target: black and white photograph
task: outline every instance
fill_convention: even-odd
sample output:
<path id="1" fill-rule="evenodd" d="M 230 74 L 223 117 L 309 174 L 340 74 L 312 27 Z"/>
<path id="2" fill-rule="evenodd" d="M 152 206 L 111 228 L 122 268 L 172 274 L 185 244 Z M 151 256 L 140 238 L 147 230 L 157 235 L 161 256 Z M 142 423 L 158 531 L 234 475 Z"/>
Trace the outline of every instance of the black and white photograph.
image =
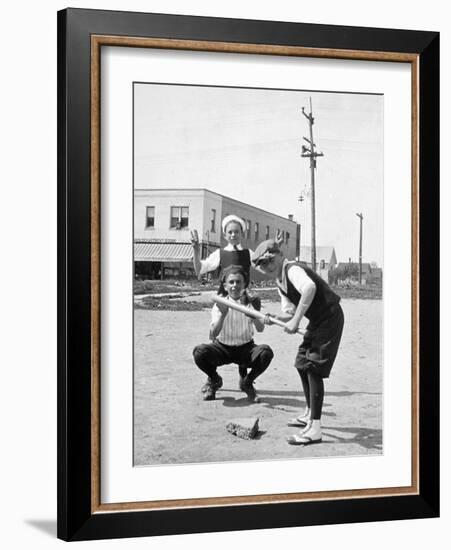
<path id="1" fill-rule="evenodd" d="M 83 549 L 226 550 L 233 548 L 319 548 L 379 550 L 399 545 L 417 550 L 449 537 L 451 514 L 450 470 L 450 371 L 445 360 L 450 311 L 450 154 L 451 34 L 446 3 L 435 0 L 405 4 L 382 0 L 373 6 L 358 1 L 303 3 L 289 1 L 223 2 L 192 0 L 33 2 L 7 3 L 3 15 L 2 86 L 2 312 L 2 547 L 9 549 L 52 550 L 66 541 L 83 542 Z M 318 332 L 318 310 L 325 302 L 329 332 Z"/>
<path id="2" fill-rule="evenodd" d="M 384 448 L 383 417 L 384 387 L 383 339 L 384 231 L 384 94 L 348 93 L 342 91 L 254 88 L 133 82 L 133 236 L 134 258 L 133 423 L 134 466 L 145 466 L 382 455 Z"/>

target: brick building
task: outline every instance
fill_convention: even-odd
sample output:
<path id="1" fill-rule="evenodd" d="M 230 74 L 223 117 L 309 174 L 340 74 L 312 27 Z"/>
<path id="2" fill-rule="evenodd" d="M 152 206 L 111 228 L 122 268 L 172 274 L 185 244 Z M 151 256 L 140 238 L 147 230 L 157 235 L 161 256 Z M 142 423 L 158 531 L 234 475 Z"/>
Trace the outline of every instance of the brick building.
<path id="1" fill-rule="evenodd" d="M 134 247 L 135 277 L 142 278 L 190 277 L 194 275 L 192 260 L 192 249 L 190 239 L 190 231 L 197 229 L 203 258 L 226 243 L 222 234 L 221 221 L 228 214 L 236 214 L 246 221 L 246 234 L 243 243 L 244 247 L 254 249 L 259 242 L 268 238 L 274 238 L 278 230 L 284 234 L 284 251 L 288 257 L 295 258 L 299 253 L 300 226 L 290 215 L 286 218 L 206 189 L 136 189 L 134 195 Z"/>

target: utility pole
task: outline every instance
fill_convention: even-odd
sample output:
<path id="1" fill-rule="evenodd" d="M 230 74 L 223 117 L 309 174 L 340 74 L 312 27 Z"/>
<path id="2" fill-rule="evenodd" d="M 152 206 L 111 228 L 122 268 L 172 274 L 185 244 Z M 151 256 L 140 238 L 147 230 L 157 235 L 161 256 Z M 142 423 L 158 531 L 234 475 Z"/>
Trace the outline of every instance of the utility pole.
<path id="1" fill-rule="evenodd" d="M 314 118 L 312 112 L 312 101 L 310 96 L 310 113 L 306 114 L 304 106 L 302 109 L 302 114 L 309 120 L 309 131 L 310 139 L 303 137 L 303 138 L 309 145 L 302 145 L 301 157 L 310 157 L 311 183 L 311 258 L 312 268 L 316 273 L 316 232 L 315 209 L 315 178 L 316 158 L 325 155 L 315 152 L 316 145 L 313 139 L 313 130 Z"/>
<path id="2" fill-rule="evenodd" d="M 301 231 L 299 230 L 299 243 L 297 254 L 298 258 L 302 257 L 301 256 L 301 245 L 302 247 L 301 238 Z M 297 200 L 301 203 L 301 206 L 300 219 L 303 220 L 302 204 L 304 200 L 304 197 L 302 193 Z"/>
<path id="3" fill-rule="evenodd" d="M 356 213 L 356 216 L 359 217 L 360 221 L 360 229 L 359 250 L 359 283 L 361 286 L 362 280 L 362 234 L 363 226 L 362 228 L 363 221 L 363 217 L 362 213 Z"/>

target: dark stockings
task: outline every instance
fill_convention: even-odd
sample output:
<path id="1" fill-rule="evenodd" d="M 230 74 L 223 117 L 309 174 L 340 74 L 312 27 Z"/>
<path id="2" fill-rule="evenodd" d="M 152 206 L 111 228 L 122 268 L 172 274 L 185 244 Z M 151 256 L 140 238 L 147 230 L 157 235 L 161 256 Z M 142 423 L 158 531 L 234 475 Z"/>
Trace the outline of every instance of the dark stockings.
<path id="1" fill-rule="evenodd" d="M 324 383 L 322 377 L 311 372 L 305 372 L 298 370 L 301 380 L 306 401 L 311 411 L 311 420 L 318 420 L 321 418 L 324 395 Z"/>

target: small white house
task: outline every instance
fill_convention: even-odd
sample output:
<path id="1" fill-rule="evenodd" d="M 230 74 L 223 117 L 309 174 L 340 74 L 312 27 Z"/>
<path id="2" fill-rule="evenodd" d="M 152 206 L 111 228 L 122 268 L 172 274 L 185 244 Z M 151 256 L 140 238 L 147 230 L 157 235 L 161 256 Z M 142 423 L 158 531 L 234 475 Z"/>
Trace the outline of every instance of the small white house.
<path id="1" fill-rule="evenodd" d="M 317 273 L 328 283 L 328 275 L 330 270 L 337 266 L 337 260 L 334 248 L 333 246 L 316 246 L 316 253 Z M 312 266 L 311 259 L 311 246 L 300 246 L 299 255 L 298 259 L 306 264 L 310 267 Z"/>

